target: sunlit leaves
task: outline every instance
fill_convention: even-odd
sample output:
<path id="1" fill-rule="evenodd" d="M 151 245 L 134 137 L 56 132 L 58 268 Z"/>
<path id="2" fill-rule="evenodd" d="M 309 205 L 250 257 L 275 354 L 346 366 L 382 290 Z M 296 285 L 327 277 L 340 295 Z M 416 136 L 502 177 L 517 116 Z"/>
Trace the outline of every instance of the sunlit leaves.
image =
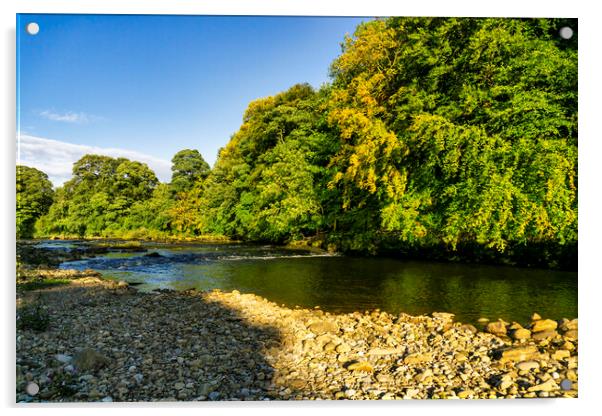
<path id="1" fill-rule="evenodd" d="M 51 205 L 53 200 L 53 192 L 52 185 L 46 174 L 34 168 L 26 166 L 18 165 L 16 168 L 16 230 L 17 238 L 31 238 L 33 234 L 35 221 L 41 216 L 47 212 Z"/>

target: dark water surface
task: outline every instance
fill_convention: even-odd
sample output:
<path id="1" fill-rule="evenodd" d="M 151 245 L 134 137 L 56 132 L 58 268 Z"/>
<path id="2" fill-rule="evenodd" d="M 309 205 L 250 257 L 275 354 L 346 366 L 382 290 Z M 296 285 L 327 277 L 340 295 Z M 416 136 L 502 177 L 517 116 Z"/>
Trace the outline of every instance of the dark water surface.
<path id="1" fill-rule="evenodd" d="M 577 273 L 557 271 L 496 266 L 414 261 L 380 258 L 356 258 L 312 253 L 308 251 L 286 249 L 277 247 L 230 244 L 174 244 L 144 243 L 141 252 L 112 252 L 93 258 L 62 263 L 60 267 L 68 269 L 95 269 L 107 277 L 134 283 L 139 290 L 148 291 L 159 288 L 182 290 L 193 288 L 204 290 L 216 288 L 228 291 L 236 289 L 243 293 L 255 293 L 279 304 L 307 307 L 320 306 L 324 311 L 340 312 L 361 311 L 378 308 L 393 313 L 427 314 L 436 311 L 453 312 L 461 322 L 476 322 L 479 317 L 496 318 L 527 323 L 531 314 L 537 312 L 544 317 L 555 319 L 577 317 Z M 48 241 L 39 244 L 45 248 L 67 248 L 85 244 L 77 241 Z"/>

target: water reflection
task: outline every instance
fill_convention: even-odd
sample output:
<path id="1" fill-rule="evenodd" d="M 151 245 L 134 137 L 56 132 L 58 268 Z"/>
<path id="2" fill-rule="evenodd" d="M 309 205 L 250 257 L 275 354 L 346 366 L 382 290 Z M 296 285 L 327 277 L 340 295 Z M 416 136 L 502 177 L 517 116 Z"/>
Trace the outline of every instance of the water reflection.
<path id="1" fill-rule="evenodd" d="M 95 258 L 63 263 L 60 267 L 82 269 L 90 268 L 101 271 L 105 276 L 138 284 L 140 290 L 167 288 L 178 290 L 194 288 L 201 290 L 216 288 L 255 293 L 276 302 L 291 306 L 312 307 L 318 305 L 323 309 L 335 312 L 359 311 L 379 308 L 393 313 L 404 312 L 416 314 L 446 311 L 455 313 L 462 322 L 475 322 L 480 316 L 527 322 L 534 311 L 553 319 L 577 317 L 577 273 L 493 266 L 407 261 L 386 259 L 319 256 L 308 251 L 294 251 L 266 246 L 220 245 L 188 245 L 178 246 L 153 243 L 145 246 L 148 251 L 141 253 L 110 253 Z"/>

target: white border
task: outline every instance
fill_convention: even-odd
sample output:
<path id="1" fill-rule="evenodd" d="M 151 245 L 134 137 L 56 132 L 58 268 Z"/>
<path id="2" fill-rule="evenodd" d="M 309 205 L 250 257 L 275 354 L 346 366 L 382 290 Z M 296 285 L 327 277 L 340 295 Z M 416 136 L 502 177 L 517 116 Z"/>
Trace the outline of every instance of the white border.
<path id="1" fill-rule="evenodd" d="M 537 2 L 522 0 L 502 0 L 496 3 L 480 0 L 401 1 L 367 0 L 228 0 L 205 2 L 189 0 L 47 0 L 5 0 L 1 2 L 2 46 L 1 65 L 3 98 L 0 103 L 3 131 L 1 181 L 3 232 L 0 250 L 4 272 L 1 276 L 4 285 L 2 306 L 4 341 L 0 343 L 2 350 L 2 404 L 10 413 L 40 411 L 46 414 L 74 414 L 107 412 L 108 407 L 49 406 L 38 408 L 11 408 L 14 398 L 14 249 L 15 76 L 15 13 L 97 13 L 120 14 L 193 14 L 385 16 L 389 15 L 438 16 L 579 17 L 579 72 L 580 140 L 579 163 L 580 212 L 579 315 L 581 327 L 579 400 L 535 400 L 454 402 L 446 401 L 390 403 L 358 402 L 349 403 L 333 402 L 319 404 L 311 402 L 262 403 L 215 403 L 199 407 L 193 404 L 178 405 L 178 413 L 195 414 L 210 413 L 295 414 L 343 412 L 349 414 L 418 412 L 423 413 L 506 415 L 510 413 L 590 414 L 600 396 L 602 373 L 601 338 L 602 322 L 597 304 L 601 295 L 602 271 L 594 262 L 600 251 L 601 220 L 598 211 L 601 189 L 599 180 L 602 136 L 598 100 L 602 95 L 600 84 L 601 16 L 594 6 L 595 1 L 568 0 L 564 1 L 550 0 Z M 175 412 L 161 404 L 114 405 L 109 412 L 126 413 L 137 411 L 161 415 Z"/>

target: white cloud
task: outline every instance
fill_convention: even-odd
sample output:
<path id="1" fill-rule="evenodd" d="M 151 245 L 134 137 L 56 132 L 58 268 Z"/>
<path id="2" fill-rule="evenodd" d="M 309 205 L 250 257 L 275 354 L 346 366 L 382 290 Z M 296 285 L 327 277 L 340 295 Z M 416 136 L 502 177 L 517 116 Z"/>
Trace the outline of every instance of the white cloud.
<path id="1" fill-rule="evenodd" d="M 49 120 L 62 122 L 82 124 L 92 121 L 102 120 L 102 117 L 91 115 L 81 112 L 74 112 L 70 111 L 63 113 L 59 113 L 49 110 L 45 110 L 38 113 L 40 116 Z"/>
<path id="2" fill-rule="evenodd" d="M 17 163 L 37 168 L 46 173 L 55 186 L 59 186 L 71 178 L 72 164 L 86 154 L 97 154 L 115 157 L 121 157 L 145 163 L 154 171 L 160 181 L 167 182 L 171 179 L 171 162 L 132 150 L 116 148 L 107 148 L 76 144 L 55 140 L 20 134 L 17 145 Z"/>

